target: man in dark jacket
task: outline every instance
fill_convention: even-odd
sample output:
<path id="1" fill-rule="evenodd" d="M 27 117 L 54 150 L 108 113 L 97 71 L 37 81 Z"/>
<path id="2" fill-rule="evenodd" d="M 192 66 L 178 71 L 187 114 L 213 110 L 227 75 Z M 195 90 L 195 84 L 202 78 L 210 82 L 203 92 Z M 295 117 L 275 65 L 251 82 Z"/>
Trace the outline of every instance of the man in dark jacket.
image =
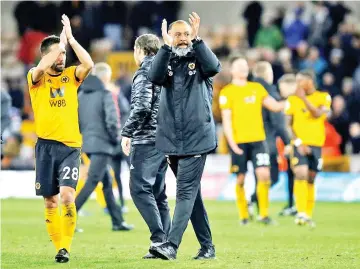
<path id="1" fill-rule="evenodd" d="M 149 34 L 145 34 L 138 37 L 135 42 L 134 51 L 135 62 L 139 67 L 133 78 L 131 108 L 130 114 L 122 130 L 122 146 L 123 150 L 126 155 L 130 155 L 130 141 L 132 145 L 130 160 L 130 193 L 137 208 L 147 224 L 151 233 L 151 246 L 156 246 L 166 241 L 170 228 L 171 222 L 167 198 L 165 191 L 165 175 L 167 168 L 167 161 L 165 155 L 155 147 L 155 138 L 157 123 L 157 114 L 159 106 L 161 87 L 155 85 L 149 81 L 147 75 L 155 55 L 158 51 L 160 47 L 160 41 L 155 35 Z M 143 258 L 147 259 L 156 258 L 153 254 L 147 253 Z"/>
<path id="2" fill-rule="evenodd" d="M 87 79 L 83 82 L 79 96 L 79 115 L 80 129 L 83 139 L 83 145 L 82 150 L 89 156 L 91 161 L 85 185 L 76 198 L 75 203 L 78 212 L 96 187 L 99 181 L 102 181 L 105 200 L 112 220 L 113 231 L 124 231 L 131 230 L 133 227 L 125 223 L 123 219 L 120 207 L 116 204 L 112 188 L 112 178 L 109 171 L 109 166 L 115 148 L 118 142 L 119 124 L 115 104 L 113 100 L 111 92 L 105 88 L 111 77 L 111 69 L 106 63 L 99 63 L 94 66 L 93 75 L 89 75 Z"/>
<path id="3" fill-rule="evenodd" d="M 1 136 L 3 135 L 4 131 L 10 127 L 11 123 L 10 111 L 12 103 L 12 101 L 11 97 L 7 91 L 8 90 L 6 90 L 2 88 L 1 91 Z"/>
<path id="4" fill-rule="evenodd" d="M 153 62 L 149 72 L 149 77 L 152 82 L 163 87 L 161 93 L 156 140 L 156 147 L 167 155 L 169 164 L 177 179 L 176 205 L 171 230 L 167 242 L 159 246 L 150 248 L 151 253 L 163 259 L 176 259 L 176 253 L 190 218 L 201 247 L 195 259 L 207 259 L 216 257 L 207 215 L 201 196 L 200 182 L 204 168 L 207 154 L 217 147 L 214 119 L 211 111 L 212 95 L 212 84 L 213 78 L 220 70 L 221 66 L 219 61 L 215 55 L 197 35 L 201 18 L 195 13 L 191 13 L 189 21 L 191 25 L 184 21 L 177 21 L 171 24 L 168 33 L 166 19 L 162 25 L 162 34 L 165 45 L 161 47 Z"/>
<path id="5" fill-rule="evenodd" d="M 279 170 L 277 158 L 278 158 L 278 152 L 276 142 L 277 135 L 281 138 L 286 147 L 286 151 L 290 151 L 291 146 L 290 143 L 290 138 L 286 128 L 285 116 L 283 112 L 274 112 L 268 109 L 263 107 L 262 113 L 263 117 L 264 127 L 266 135 L 266 142 L 269 152 L 270 166 L 270 170 L 271 186 L 275 185 L 279 179 Z M 253 75 L 253 81 L 260 83 L 264 87 L 271 97 L 272 97 L 277 101 L 281 101 L 282 98 L 277 90 L 275 85 L 273 85 L 273 71 L 270 63 L 266 62 L 259 62 L 254 66 Z M 251 198 L 251 202 L 256 202 L 256 194 L 255 192 Z"/>
<path id="6" fill-rule="evenodd" d="M 130 169 L 130 160 L 128 156 L 126 156 L 122 150 L 121 143 L 118 143 L 114 151 L 112 161 L 112 167 L 114 171 L 116 183 L 117 183 L 119 194 L 120 206 L 123 213 L 127 213 L 128 209 L 125 205 L 125 200 L 123 194 L 123 188 L 121 176 L 122 164 L 124 160 Z M 112 83 L 111 86 L 113 97 L 115 101 L 117 107 L 118 113 L 121 128 L 124 125 L 129 116 L 130 109 L 130 105 L 127 99 L 124 95 L 121 88 L 115 84 Z M 108 210 L 106 208 L 105 212 Z"/>

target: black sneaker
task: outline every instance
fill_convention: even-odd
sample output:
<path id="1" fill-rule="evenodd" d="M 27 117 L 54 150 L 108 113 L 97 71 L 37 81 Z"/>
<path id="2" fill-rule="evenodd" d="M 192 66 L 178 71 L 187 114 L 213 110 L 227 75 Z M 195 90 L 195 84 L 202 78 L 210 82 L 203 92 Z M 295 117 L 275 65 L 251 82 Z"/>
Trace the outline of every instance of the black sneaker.
<path id="1" fill-rule="evenodd" d="M 157 259 L 159 258 L 149 252 L 144 256 L 143 255 L 143 259 Z"/>
<path id="2" fill-rule="evenodd" d="M 276 225 L 276 222 L 272 220 L 272 219 L 268 217 L 265 217 L 261 218 L 261 216 L 258 220 L 258 222 L 259 222 L 265 225 Z"/>
<path id="3" fill-rule="evenodd" d="M 240 225 L 243 226 L 247 226 L 249 224 L 249 220 L 247 219 L 244 219 L 240 220 Z"/>
<path id="4" fill-rule="evenodd" d="M 151 246 L 149 252 L 150 250 L 150 253 L 159 258 L 165 260 L 174 260 L 176 259 L 177 251 L 175 247 L 169 242 L 167 242 L 157 246 Z"/>
<path id="5" fill-rule="evenodd" d="M 55 261 L 59 263 L 67 263 L 69 260 L 69 256 L 70 256 L 68 252 L 65 248 L 61 248 L 63 249 L 60 249 L 55 257 Z"/>
<path id="6" fill-rule="evenodd" d="M 279 214 L 279 216 L 295 216 L 297 213 L 297 211 L 295 207 L 287 207 L 283 209 Z"/>
<path id="7" fill-rule="evenodd" d="M 118 226 L 116 225 L 113 226 L 112 231 L 130 231 L 134 229 L 134 225 L 127 224 L 126 222 L 122 222 L 121 225 Z"/>
<path id="8" fill-rule="evenodd" d="M 197 254 L 193 259 L 198 260 L 213 259 L 217 258 L 215 256 L 215 249 L 213 245 L 212 246 L 206 247 L 201 247 Z"/>

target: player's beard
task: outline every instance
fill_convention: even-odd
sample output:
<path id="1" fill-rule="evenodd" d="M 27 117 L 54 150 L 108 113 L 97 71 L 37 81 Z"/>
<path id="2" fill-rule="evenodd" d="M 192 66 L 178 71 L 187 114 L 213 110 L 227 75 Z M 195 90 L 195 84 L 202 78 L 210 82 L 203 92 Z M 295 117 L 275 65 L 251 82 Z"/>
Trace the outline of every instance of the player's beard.
<path id="1" fill-rule="evenodd" d="M 190 45 L 186 48 L 172 47 L 172 52 L 181 57 L 183 57 L 187 55 L 192 49 L 192 45 Z"/>
<path id="2" fill-rule="evenodd" d="M 55 72 L 62 72 L 64 69 L 64 67 L 56 64 L 55 62 L 51 67 Z"/>

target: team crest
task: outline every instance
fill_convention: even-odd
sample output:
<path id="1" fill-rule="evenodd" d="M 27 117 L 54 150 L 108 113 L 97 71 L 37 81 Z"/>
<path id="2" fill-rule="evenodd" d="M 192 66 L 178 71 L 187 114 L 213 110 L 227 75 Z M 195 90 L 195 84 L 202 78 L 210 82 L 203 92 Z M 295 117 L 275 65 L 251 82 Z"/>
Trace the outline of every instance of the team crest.
<path id="1" fill-rule="evenodd" d="M 64 76 L 62 77 L 61 78 L 61 83 L 68 83 L 70 79 L 69 78 L 68 76 Z"/>
<path id="2" fill-rule="evenodd" d="M 52 83 L 52 82 L 49 78 L 47 81 L 48 83 Z"/>
<path id="3" fill-rule="evenodd" d="M 41 184 L 38 182 L 36 182 L 35 187 L 38 191 L 41 187 Z"/>
<path id="4" fill-rule="evenodd" d="M 256 96 L 254 95 L 252 96 L 248 96 L 244 98 L 244 102 L 247 104 L 252 104 L 256 102 Z"/>
<path id="5" fill-rule="evenodd" d="M 235 173 L 239 172 L 239 166 L 237 165 L 232 165 L 230 171 L 231 173 Z"/>
<path id="6" fill-rule="evenodd" d="M 298 164 L 299 163 L 299 159 L 297 157 L 293 157 L 291 161 L 292 165 L 294 166 Z"/>
<path id="7" fill-rule="evenodd" d="M 188 67 L 190 70 L 194 70 L 195 68 L 195 63 L 189 63 Z"/>
<path id="8" fill-rule="evenodd" d="M 50 87 L 50 97 L 52 98 L 56 98 L 57 96 L 60 97 L 64 97 L 65 89 L 65 87 L 58 88 L 54 88 Z"/>

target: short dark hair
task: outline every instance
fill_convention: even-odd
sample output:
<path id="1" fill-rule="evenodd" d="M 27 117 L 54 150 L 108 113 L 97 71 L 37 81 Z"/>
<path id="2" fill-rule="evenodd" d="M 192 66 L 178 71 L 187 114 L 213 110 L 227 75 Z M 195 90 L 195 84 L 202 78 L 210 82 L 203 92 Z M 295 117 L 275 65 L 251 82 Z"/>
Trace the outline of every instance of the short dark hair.
<path id="1" fill-rule="evenodd" d="M 41 53 L 43 53 L 47 52 L 47 51 L 51 45 L 60 43 L 60 37 L 54 35 L 50 35 L 42 40 L 40 48 Z"/>
<path id="2" fill-rule="evenodd" d="M 179 20 L 172 22 L 169 26 L 168 31 L 170 31 L 172 29 L 173 25 L 180 23 L 186 24 L 186 25 L 190 26 L 189 23 L 183 20 Z"/>
<path id="3" fill-rule="evenodd" d="M 246 60 L 247 61 L 246 57 L 244 55 L 240 54 L 234 54 L 229 56 L 229 62 L 231 66 L 235 61 L 236 61 L 240 59 Z"/>
<path id="4" fill-rule="evenodd" d="M 311 69 L 304 69 L 306 70 L 302 70 L 297 74 L 299 74 L 308 78 L 315 82 L 316 80 L 315 72 Z"/>
<path id="5" fill-rule="evenodd" d="M 160 48 L 160 41 L 158 37 L 156 35 L 152 34 L 144 34 L 140 36 L 135 40 L 135 47 L 137 47 L 144 51 L 144 54 L 147 56 L 152 55 L 156 55 L 156 54 Z"/>

